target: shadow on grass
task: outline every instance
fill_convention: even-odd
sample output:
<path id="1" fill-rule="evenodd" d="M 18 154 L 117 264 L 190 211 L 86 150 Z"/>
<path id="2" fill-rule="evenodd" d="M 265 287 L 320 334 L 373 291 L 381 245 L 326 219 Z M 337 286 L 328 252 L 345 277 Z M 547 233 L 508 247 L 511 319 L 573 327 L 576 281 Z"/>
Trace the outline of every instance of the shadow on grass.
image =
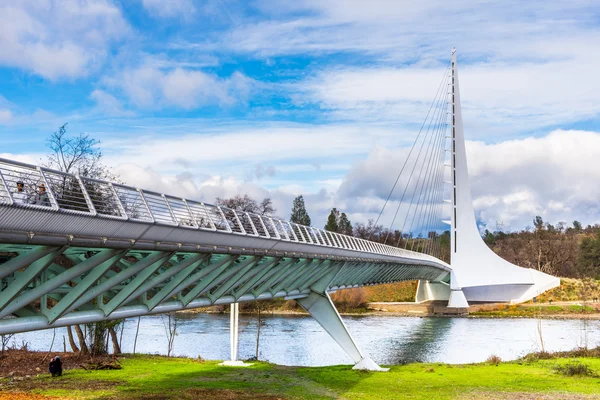
<path id="1" fill-rule="evenodd" d="M 226 399 L 259 399 L 266 400 L 291 398 L 334 399 L 372 373 L 351 370 L 351 366 L 341 366 L 321 368 L 306 368 L 281 366 L 259 362 L 250 367 L 242 368 L 220 366 L 214 361 L 203 362 L 185 358 L 169 358 L 157 356 L 125 356 L 121 358 L 123 369 L 102 371 L 69 370 L 62 378 L 40 377 L 16 382 L 7 389 L 11 391 L 21 391 L 59 396 L 74 396 L 78 398 L 110 400 L 115 399 L 194 399 L 203 398 Z M 341 371 L 343 376 L 343 385 L 330 385 L 331 381 L 324 376 L 332 374 L 339 380 Z M 309 374 L 302 374 L 300 370 L 310 370 Z"/>

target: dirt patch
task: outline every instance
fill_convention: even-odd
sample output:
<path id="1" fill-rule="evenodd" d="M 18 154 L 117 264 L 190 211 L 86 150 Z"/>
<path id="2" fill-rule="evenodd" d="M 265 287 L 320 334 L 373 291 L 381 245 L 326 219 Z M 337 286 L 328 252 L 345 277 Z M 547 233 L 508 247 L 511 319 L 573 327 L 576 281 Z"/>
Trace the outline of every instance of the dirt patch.
<path id="1" fill-rule="evenodd" d="M 559 399 L 564 400 L 587 400 L 600 399 L 600 395 L 591 395 L 567 393 L 544 393 L 514 392 L 494 392 L 476 391 L 478 392 L 473 392 L 457 397 L 457 399 L 464 400 L 485 400 L 489 399 L 500 400 L 555 400 Z"/>
<path id="2" fill-rule="evenodd" d="M 16 392 L 14 393 L 0 393 L 0 400 L 66 400 L 67 398 L 51 396 L 45 396 L 37 394 L 33 394 Z"/>
<path id="3" fill-rule="evenodd" d="M 285 400 L 285 398 L 271 395 L 267 395 L 249 391 L 239 391 L 220 389 L 208 389 L 192 388 L 194 389 L 180 390 L 171 393 L 163 392 L 159 394 L 144 394 L 129 396 L 125 396 L 121 393 L 113 397 L 102 398 L 101 400 L 115 400 L 119 399 L 142 400 L 176 399 L 187 400 L 205 399 L 226 400 Z"/>
<path id="4" fill-rule="evenodd" d="M 25 378 L 21 380 L 15 380 L 4 383 L 0 383 L 0 391 L 11 392 L 28 392 L 40 389 L 46 390 L 61 389 L 72 390 L 75 386 L 78 390 L 91 391 L 99 391 L 113 388 L 118 385 L 123 384 L 123 382 L 119 381 L 89 380 L 78 380 L 75 384 L 74 381 L 64 377 L 56 377 L 58 378 L 44 379 L 39 379 Z"/>
<path id="5" fill-rule="evenodd" d="M 107 363 L 113 360 L 114 356 L 109 355 L 93 357 L 76 353 L 71 353 L 53 352 L 49 354 L 46 352 L 38 352 L 22 350 L 13 350 L 11 349 L 4 352 L 0 357 L 0 378 L 9 378 L 33 376 L 44 374 L 49 374 L 48 365 L 52 357 L 59 356 L 63 363 L 63 370 L 78 369 L 89 363 Z"/>

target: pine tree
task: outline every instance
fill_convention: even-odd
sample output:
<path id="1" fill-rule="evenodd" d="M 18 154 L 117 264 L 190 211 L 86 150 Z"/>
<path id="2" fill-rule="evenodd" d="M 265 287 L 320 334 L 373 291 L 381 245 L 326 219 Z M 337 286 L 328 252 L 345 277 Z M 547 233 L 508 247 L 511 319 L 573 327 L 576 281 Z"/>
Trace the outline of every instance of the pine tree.
<path id="1" fill-rule="evenodd" d="M 311 220 L 308 214 L 306 209 L 304 200 L 302 195 L 295 197 L 291 213 L 290 221 L 299 224 L 307 226 L 311 226 Z"/>
<path id="2" fill-rule="evenodd" d="M 353 231 L 352 225 L 347 216 L 345 213 L 341 213 L 338 223 L 338 233 L 341 233 L 347 235 L 352 235 Z"/>
<path id="3" fill-rule="evenodd" d="M 327 222 L 324 228 L 325 230 L 333 232 L 337 232 L 339 231 L 339 227 L 338 223 L 339 219 L 339 211 L 335 208 L 333 208 L 330 213 L 328 217 Z"/>

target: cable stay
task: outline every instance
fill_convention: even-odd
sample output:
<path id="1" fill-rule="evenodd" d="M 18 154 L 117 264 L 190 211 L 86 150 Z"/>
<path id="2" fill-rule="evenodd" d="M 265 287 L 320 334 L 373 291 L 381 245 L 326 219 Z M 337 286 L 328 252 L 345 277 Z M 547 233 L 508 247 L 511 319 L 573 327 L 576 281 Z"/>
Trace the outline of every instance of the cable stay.
<path id="1" fill-rule="evenodd" d="M 446 204 L 451 202 L 448 198 L 447 184 L 452 183 L 445 168 L 448 163 L 451 167 L 452 150 L 448 145 L 448 139 L 452 139 L 448 118 L 452 114 L 449 108 L 452 82 L 451 63 L 447 64 L 436 92 L 409 152 L 400 169 L 375 222 L 376 227 L 380 221 L 386 220 L 386 209 L 393 212 L 387 224 L 388 228 L 382 242 L 387 245 L 394 235 L 394 240 L 389 244 L 409 250 L 428 254 L 449 262 L 449 231 L 443 222 L 449 218 Z"/>

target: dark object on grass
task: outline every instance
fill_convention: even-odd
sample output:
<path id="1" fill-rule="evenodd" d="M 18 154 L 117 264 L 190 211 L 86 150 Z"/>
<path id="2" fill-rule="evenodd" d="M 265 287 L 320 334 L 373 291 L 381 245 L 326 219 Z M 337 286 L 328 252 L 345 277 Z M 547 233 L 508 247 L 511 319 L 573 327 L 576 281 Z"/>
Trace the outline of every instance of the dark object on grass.
<path id="1" fill-rule="evenodd" d="M 52 375 L 53 377 L 58 376 L 62 376 L 62 370 L 63 372 L 62 366 L 62 362 L 58 356 L 56 356 L 50 361 L 49 366 L 49 371 Z"/>

